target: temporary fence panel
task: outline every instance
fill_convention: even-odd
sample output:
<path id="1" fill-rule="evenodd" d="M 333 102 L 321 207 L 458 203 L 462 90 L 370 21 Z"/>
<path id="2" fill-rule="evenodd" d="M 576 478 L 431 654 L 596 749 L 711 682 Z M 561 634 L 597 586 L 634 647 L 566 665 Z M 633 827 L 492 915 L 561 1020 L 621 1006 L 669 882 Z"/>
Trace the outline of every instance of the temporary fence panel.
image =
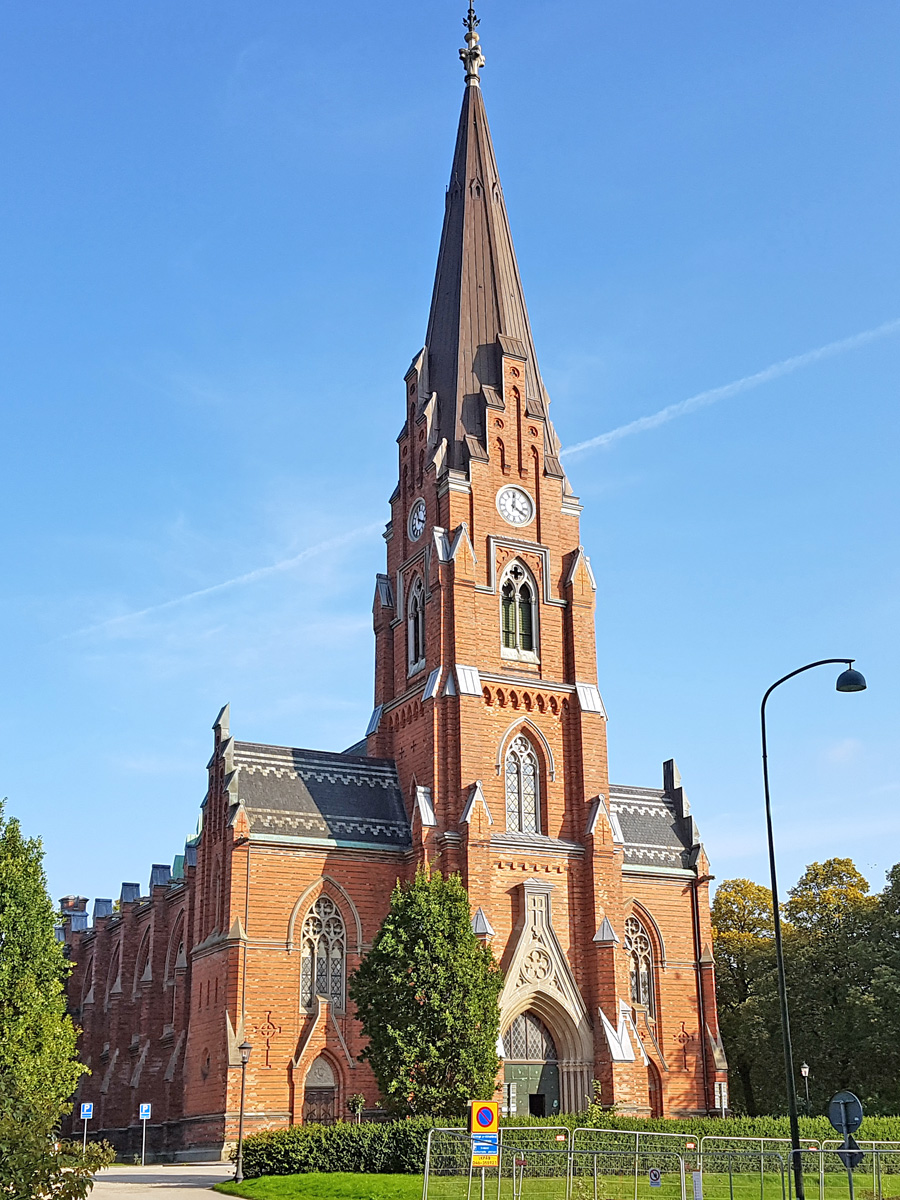
<path id="1" fill-rule="evenodd" d="M 423 1191 L 423 1200 L 495 1200 L 499 1167 L 486 1168 L 474 1167 L 471 1136 L 461 1128 L 439 1129 L 430 1130 L 427 1144 Z"/>
<path id="2" fill-rule="evenodd" d="M 700 1164 L 703 1200 L 787 1200 L 789 1188 L 785 1155 L 769 1150 L 754 1150 L 747 1146 L 735 1148 L 725 1145 L 712 1148 L 708 1146 L 704 1147 Z"/>
<path id="3" fill-rule="evenodd" d="M 618 1149 L 601 1149 L 597 1148 L 572 1150 L 570 1167 L 570 1200 L 685 1200 L 685 1167 L 682 1155 L 666 1150 L 636 1151 L 632 1148 L 622 1147 Z"/>

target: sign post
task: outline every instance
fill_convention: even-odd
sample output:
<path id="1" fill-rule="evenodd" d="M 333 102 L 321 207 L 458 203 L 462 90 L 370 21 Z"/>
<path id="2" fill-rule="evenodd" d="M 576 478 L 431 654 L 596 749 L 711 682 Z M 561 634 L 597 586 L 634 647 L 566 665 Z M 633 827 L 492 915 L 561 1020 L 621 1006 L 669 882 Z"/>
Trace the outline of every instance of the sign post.
<path id="1" fill-rule="evenodd" d="M 471 1167 L 481 1167 L 481 1200 L 485 1199 L 485 1167 L 499 1165 L 499 1103 L 492 1101 L 471 1101 L 470 1107 Z"/>
<path id="2" fill-rule="evenodd" d="M 141 1103 L 139 1107 L 139 1116 L 142 1123 L 142 1142 L 141 1165 L 145 1166 L 146 1132 L 147 1123 L 151 1116 L 151 1103 Z"/>
<path id="3" fill-rule="evenodd" d="M 861 1102 L 851 1091 L 841 1091 L 831 1098 L 828 1109 L 828 1118 L 833 1127 L 844 1135 L 844 1141 L 837 1153 L 847 1170 L 850 1200 L 854 1200 L 853 1169 L 861 1163 L 864 1156 L 858 1144 L 852 1136 L 862 1123 L 863 1113 Z"/>
<path id="4" fill-rule="evenodd" d="M 89 1120 L 92 1119 L 93 1111 L 93 1103 L 81 1103 L 81 1118 L 84 1123 L 83 1146 L 83 1154 L 86 1154 L 87 1129 Z"/>

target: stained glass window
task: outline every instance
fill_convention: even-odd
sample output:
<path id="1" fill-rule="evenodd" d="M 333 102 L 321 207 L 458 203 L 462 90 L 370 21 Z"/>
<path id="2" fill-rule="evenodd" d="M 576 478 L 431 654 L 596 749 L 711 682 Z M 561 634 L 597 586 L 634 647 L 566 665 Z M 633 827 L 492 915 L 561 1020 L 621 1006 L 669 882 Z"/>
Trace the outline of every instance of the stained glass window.
<path id="1" fill-rule="evenodd" d="M 505 785 L 507 829 L 514 832 L 540 833 L 538 760 L 532 745 L 524 735 L 519 735 L 512 741 L 506 755 L 505 766 Z"/>
<path id="2" fill-rule="evenodd" d="M 301 973 L 301 1006 L 307 1009 L 313 1009 L 316 995 L 326 996 L 337 1010 L 344 1010 L 346 934 L 342 917 L 335 903 L 327 895 L 322 895 L 305 917 L 302 932 Z"/>
<path id="3" fill-rule="evenodd" d="M 627 917 L 624 928 L 624 948 L 628 956 L 630 985 L 632 1003 L 647 1008 L 652 1015 L 654 1008 L 653 969 L 652 944 L 646 931 L 639 920 L 634 915 Z"/>

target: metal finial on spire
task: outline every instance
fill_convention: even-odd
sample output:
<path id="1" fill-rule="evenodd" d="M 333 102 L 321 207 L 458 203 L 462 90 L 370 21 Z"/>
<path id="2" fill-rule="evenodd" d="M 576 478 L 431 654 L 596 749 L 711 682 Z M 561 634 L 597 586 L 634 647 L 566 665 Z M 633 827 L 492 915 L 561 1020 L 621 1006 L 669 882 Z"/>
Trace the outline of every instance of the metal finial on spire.
<path id="1" fill-rule="evenodd" d="M 485 65 L 485 60 L 480 45 L 480 38 L 475 29 L 481 23 L 475 13 L 474 6 L 470 3 L 467 17 L 462 21 L 467 31 L 465 38 L 467 45 L 458 52 L 466 70 L 466 83 L 480 87 L 479 69 Z"/>

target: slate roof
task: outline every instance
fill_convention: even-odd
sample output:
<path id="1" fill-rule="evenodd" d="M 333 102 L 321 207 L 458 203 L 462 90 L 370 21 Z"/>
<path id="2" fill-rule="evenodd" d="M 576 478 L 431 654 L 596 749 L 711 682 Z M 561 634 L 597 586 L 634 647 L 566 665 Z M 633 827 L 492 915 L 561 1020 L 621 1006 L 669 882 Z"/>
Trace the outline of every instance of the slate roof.
<path id="1" fill-rule="evenodd" d="M 234 745 L 234 764 L 237 775 L 238 797 L 248 816 L 251 834 L 351 846 L 404 850 L 411 846 L 411 835 L 394 762 L 389 760 L 236 741 Z"/>
<path id="2" fill-rule="evenodd" d="M 624 863 L 628 865 L 689 869 L 693 866 L 692 851 L 695 844 L 699 844 L 693 819 L 688 816 L 681 817 L 675 802 L 667 797 L 663 791 L 646 788 L 610 785 L 609 802 L 611 812 L 618 820 L 624 840 Z"/>
<path id="3" fill-rule="evenodd" d="M 465 89 L 452 166 L 426 338 L 428 391 L 437 393 L 437 427 L 434 444 L 446 439 L 448 467 L 465 470 L 470 456 L 487 457 L 486 397 L 502 390 L 501 351 L 524 359 L 526 413 L 545 421 L 545 473 L 566 479 L 559 460 L 560 442 L 548 418 L 549 399 L 540 374 L 495 154 L 480 86 L 470 84 Z"/>

